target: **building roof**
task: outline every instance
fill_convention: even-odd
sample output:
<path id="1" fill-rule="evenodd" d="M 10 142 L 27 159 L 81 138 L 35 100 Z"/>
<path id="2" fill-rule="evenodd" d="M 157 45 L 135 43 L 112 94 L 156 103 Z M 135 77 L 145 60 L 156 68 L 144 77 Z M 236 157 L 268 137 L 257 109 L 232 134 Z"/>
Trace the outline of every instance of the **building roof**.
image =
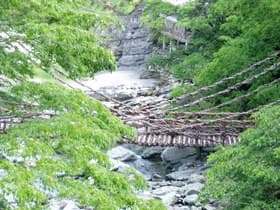
<path id="1" fill-rule="evenodd" d="M 166 20 L 172 22 L 177 23 L 178 21 L 177 22 L 177 17 L 174 15 L 169 15 L 171 16 L 166 16 Z"/>
<path id="2" fill-rule="evenodd" d="M 179 6 L 192 1 L 193 0 L 162 0 L 162 1 L 170 3 L 176 6 Z"/>

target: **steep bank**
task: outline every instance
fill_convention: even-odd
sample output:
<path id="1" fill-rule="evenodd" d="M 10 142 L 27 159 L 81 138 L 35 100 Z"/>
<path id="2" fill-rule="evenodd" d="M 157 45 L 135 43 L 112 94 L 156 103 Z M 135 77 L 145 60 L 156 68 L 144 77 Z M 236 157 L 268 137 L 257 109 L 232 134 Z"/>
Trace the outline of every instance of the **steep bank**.
<path id="1" fill-rule="evenodd" d="M 119 70 L 131 70 L 146 69 L 146 63 L 147 59 L 152 52 L 153 48 L 153 44 L 151 38 L 151 33 L 147 28 L 141 27 L 141 23 L 140 19 L 144 5 L 140 3 L 140 5 L 136 7 L 135 11 L 128 15 L 120 14 L 119 17 L 123 23 L 124 29 L 111 29 L 109 37 L 107 42 L 109 48 L 113 50 L 114 53 L 118 60 Z"/>

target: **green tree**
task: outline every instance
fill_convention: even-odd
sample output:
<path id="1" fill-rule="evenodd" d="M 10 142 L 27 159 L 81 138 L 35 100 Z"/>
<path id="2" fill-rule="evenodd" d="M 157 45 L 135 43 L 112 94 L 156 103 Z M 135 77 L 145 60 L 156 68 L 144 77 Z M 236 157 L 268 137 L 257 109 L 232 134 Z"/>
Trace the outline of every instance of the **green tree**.
<path id="1" fill-rule="evenodd" d="M 115 68 L 115 59 L 111 51 L 103 47 L 101 35 L 102 30 L 114 23 L 118 23 L 116 16 L 111 10 L 105 10 L 90 0 L 79 0 L 75 1 L 65 0 L 25 0 L 0 0 L 0 84 L 10 84 L 0 89 L 0 115 L 12 119 L 24 119 L 24 123 L 14 125 L 8 129 L 6 134 L 0 134 L 0 167 L 1 171 L 0 184 L 0 209 L 49 209 L 50 199 L 70 199 L 84 207 L 108 210 L 123 209 L 166 209 L 161 202 L 154 200 L 145 201 L 136 197 L 135 190 L 146 186 L 145 180 L 136 171 L 129 169 L 122 174 L 110 170 L 112 165 L 108 157 L 104 152 L 112 147 L 124 135 L 134 138 L 134 130 L 126 126 L 99 102 L 91 98 L 78 90 L 70 90 L 56 83 L 59 83 L 51 79 L 50 74 L 54 68 L 63 69 L 70 78 L 76 78 L 93 75 L 96 71 Z M 34 72 L 43 69 L 45 74 L 50 78 L 50 83 L 34 83 L 28 81 L 29 76 L 33 76 Z M 45 116 L 45 112 L 52 113 L 56 116 Z M 127 0 L 119 0 L 118 4 Z M 130 5 L 136 2 L 130 1 Z"/>
<path id="2" fill-rule="evenodd" d="M 213 165 L 207 172 L 206 186 L 201 197 L 213 198 L 226 201 L 228 205 L 226 209 L 270 209 L 272 210 L 280 208 L 280 122 L 280 106 L 275 106 L 270 108 L 264 108 L 253 116 L 257 122 L 256 128 L 249 129 L 240 136 L 241 140 L 239 144 L 229 147 L 221 147 L 214 153 L 209 156 L 208 163 Z"/>
<path id="3" fill-rule="evenodd" d="M 97 30 L 100 32 L 106 27 L 116 21 L 110 11 L 106 12 L 95 9 L 95 5 L 92 5 L 90 0 L 83 1 L 81 0 L 75 2 L 66 0 L 60 1 L 53 0 L 49 1 L 45 1 L 41 0 L 37 1 L 30 0 L 24 1 L 16 0 L 10 1 L 0 0 L 0 28 L 1 34 L 7 35 L 1 48 L 7 48 L 13 43 L 19 43 L 22 45 L 15 47 L 14 52 L 9 55 L 9 60 L 14 59 L 10 63 L 12 68 L 16 70 L 22 68 L 15 64 L 19 58 L 16 55 L 20 48 L 25 48 L 25 55 L 20 58 L 24 64 L 29 63 L 39 65 L 47 71 L 53 64 L 57 63 L 67 71 L 71 77 L 92 76 L 94 72 L 106 69 L 115 69 L 115 60 L 111 51 L 102 47 L 102 39 L 96 35 Z M 9 69 L 1 66 L 2 73 L 11 75 Z M 3 53 L 1 49 L 1 57 L 7 57 L 8 52 Z M 25 73 L 31 73 L 28 67 Z M 30 45 L 30 49 L 22 43 Z"/>
<path id="4" fill-rule="evenodd" d="M 224 0 L 194 0 L 180 7 L 170 7 L 168 13 L 176 13 L 178 16 L 178 25 L 185 27 L 191 32 L 189 43 L 186 50 L 177 49 L 169 55 L 158 56 L 151 60 L 154 65 L 166 66 L 179 79 L 184 83 L 190 81 L 194 83 L 194 87 L 190 88 L 188 83 L 182 85 L 175 89 L 172 96 L 176 97 L 199 87 L 211 84 L 228 76 L 232 75 L 265 58 L 280 49 L 280 6 L 278 0 L 270 0 L 246 1 L 234 0 L 230 1 Z M 280 97 L 279 86 L 276 82 L 273 86 L 266 88 L 251 96 L 227 107 L 224 107 L 222 111 L 244 111 L 275 100 Z M 195 108 L 206 108 L 231 99 L 254 90 L 260 86 L 279 78 L 279 67 L 271 73 L 256 80 L 252 83 L 231 92 L 231 94 L 220 96 L 213 100 L 205 106 Z M 241 76 L 235 80 L 204 94 L 209 94 L 219 91 L 245 79 L 255 73 L 261 72 L 265 67 L 259 68 L 252 73 Z M 151 13 L 158 14 L 153 8 L 147 7 Z M 270 62 L 267 66 L 273 62 L 277 64 L 279 57 Z M 158 25 L 150 21 L 148 25 L 152 23 L 152 28 Z M 176 59 L 170 59 L 175 55 Z"/>

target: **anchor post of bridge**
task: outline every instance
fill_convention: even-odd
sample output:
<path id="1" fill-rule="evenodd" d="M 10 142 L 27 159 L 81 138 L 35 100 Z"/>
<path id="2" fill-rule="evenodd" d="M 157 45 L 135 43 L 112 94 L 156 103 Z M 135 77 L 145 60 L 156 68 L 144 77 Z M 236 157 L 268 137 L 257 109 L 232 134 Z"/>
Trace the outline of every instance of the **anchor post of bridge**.
<path id="1" fill-rule="evenodd" d="M 7 123 L 5 120 L 3 123 L 3 133 L 5 133 L 6 135 Z"/>
<path id="2" fill-rule="evenodd" d="M 195 129 L 195 145 L 196 155 L 196 159 L 199 159 L 197 160 L 201 159 L 202 148 L 199 144 L 198 142 L 200 135 L 200 131 L 201 127 L 200 126 L 196 126 Z"/>
<path id="3" fill-rule="evenodd" d="M 221 129 L 220 127 L 221 132 L 221 136 L 222 142 L 221 142 L 223 146 L 225 145 L 226 137 L 226 123 L 225 122 L 221 122 Z"/>

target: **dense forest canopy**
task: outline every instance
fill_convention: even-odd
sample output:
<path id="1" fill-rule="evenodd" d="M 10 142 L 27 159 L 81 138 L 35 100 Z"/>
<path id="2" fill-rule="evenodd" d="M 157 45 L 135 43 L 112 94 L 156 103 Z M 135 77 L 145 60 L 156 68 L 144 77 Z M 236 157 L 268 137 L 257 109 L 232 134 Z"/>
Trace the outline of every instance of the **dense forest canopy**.
<path id="1" fill-rule="evenodd" d="M 167 66 L 184 84 L 180 87 L 174 90 L 174 97 L 190 91 L 197 87 L 207 85 L 238 72 L 244 69 L 280 49 L 280 24 L 280 18 L 279 14 L 280 8 L 279 2 L 275 0 L 241 1 L 213 0 L 196 0 L 184 5 L 180 7 L 176 7 L 167 3 L 162 2 L 158 0 L 148 2 L 144 12 L 143 23 L 155 30 L 155 37 L 160 41 L 162 37 L 159 32 L 164 28 L 164 15 L 170 15 L 177 14 L 178 21 L 177 25 L 185 28 L 191 32 L 188 47 L 180 47 L 170 54 L 165 54 L 161 56 L 156 55 L 149 60 L 151 65 Z M 248 99 L 232 105 L 226 110 L 235 111 L 243 111 L 279 98 L 279 85 L 276 84 L 268 88 L 262 90 Z M 256 82 L 233 92 L 235 97 L 252 90 L 263 84 L 270 82 L 279 77 L 279 69 L 259 78 Z M 252 73 L 227 84 L 229 86 L 248 77 L 252 76 Z M 220 97 L 220 101 L 225 101 L 231 99 L 231 96 Z M 206 107 L 219 102 L 214 100 L 204 106 Z M 190 86 L 189 82 L 195 83 L 195 86 Z M 257 69 L 254 73 L 262 71 L 261 69 Z M 273 63 L 278 62 L 275 59 Z"/>
<path id="2" fill-rule="evenodd" d="M 21 74 L 31 73 L 31 65 L 35 62 L 30 62 L 30 56 L 37 60 L 42 68 L 49 69 L 53 64 L 57 63 L 67 71 L 71 77 L 86 76 L 92 76 L 95 71 L 106 69 L 114 69 L 115 65 L 115 61 L 111 52 L 101 46 L 101 38 L 93 31 L 100 30 L 116 21 L 112 15 L 103 11 L 95 11 L 96 6 L 90 1 L 34 1 L 30 0 L 26 1 L 10 1 L 0 0 L 1 9 L 0 14 L 1 32 L 6 34 L 5 44 L 8 46 L 12 44 L 16 41 L 30 46 L 29 48 L 24 50 L 29 54 L 20 54 L 18 49 L 13 50 L 9 55 L 1 49 L 1 60 L 10 60 L 6 64 L 8 68 L 3 68 L 2 73 L 12 77 L 16 74 L 15 69 Z M 20 65 L 14 60 L 21 60 Z M 23 68 L 28 70 L 26 71 L 20 70 Z"/>
<path id="3" fill-rule="evenodd" d="M 165 29 L 165 16 L 177 16 L 177 26 L 185 28 L 191 33 L 187 47 L 181 46 L 171 52 L 162 52 L 151 57 L 149 61 L 150 65 L 168 69 L 181 81 L 181 85 L 173 91 L 173 98 L 214 83 L 251 68 L 255 70 L 236 76 L 227 82 L 206 91 L 205 95 L 197 94 L 198 98 L 229 88 L 246 80 L 251 80 L 251 82 L 234 88 L 226 94 L 218 95 L 210 100 L 199 103 L 196 107 L 192 106 L 188 111 L 205 110 L 223 103 L 228 104 L 217 111 L 225 111 L 240 112 L 250 110 L 280 99 L 280 88 L 279 79 L 280 73 L 278 56 L 263 65 L 253 65 L 259 61 L 267 58 L 280 50 L 280 5 L 278 0 L 248 0 L 244 1 L 236 0 L 194 0 L 182 6 L 178 7 L 159 0 L 148 0 L 142 20 L 144 25 L 153 29 L 155 41 L 161 46 L 163 40 L 169 40 L 159 32 Z M 220 147 L 216 153 L 210 155 L 208 162 L 214 166 L 208 170 L 206 185 L 201 196 L 201 201 L 215 198 L 225 201 L 227 209 L 280 209 L 279 190 L 279 165 L 280 161 L 279 150 L 280 146 L 279 131 L 280 118 L 279 114 L 280 106 L 274 106 L 263 110 L 251 117 L 257 120 L 257 128 L 249 129 L 241 135 L 241 143 L 231 147 Z M 263 73 L 274 66 L 274 71 Z M 196 99 L 186 98 L 186 103 Z M 233 100 L 238 98 L 242 100 Z"/>

